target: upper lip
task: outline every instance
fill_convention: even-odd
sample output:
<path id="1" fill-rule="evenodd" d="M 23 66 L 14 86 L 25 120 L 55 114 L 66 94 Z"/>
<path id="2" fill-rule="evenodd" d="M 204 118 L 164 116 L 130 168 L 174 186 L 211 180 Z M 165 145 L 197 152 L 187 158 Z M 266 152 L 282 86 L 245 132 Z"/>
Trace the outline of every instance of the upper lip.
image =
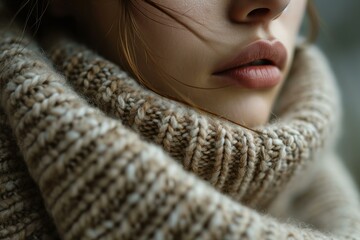
<path id="1" fill-rule="evenodd" d="M 258 60 L 267 60 L 270 64 L 275 66 L 282 70 L 285 66 L 287 58 L 287 52 L 285 46 L 279 41 L 258 40 L 258 41 L 252 43 L 244 48 L 229 60 L 222 64 L 218 67 L 214 74 L 219 74 L 223 72 L 244 66 Z"/>

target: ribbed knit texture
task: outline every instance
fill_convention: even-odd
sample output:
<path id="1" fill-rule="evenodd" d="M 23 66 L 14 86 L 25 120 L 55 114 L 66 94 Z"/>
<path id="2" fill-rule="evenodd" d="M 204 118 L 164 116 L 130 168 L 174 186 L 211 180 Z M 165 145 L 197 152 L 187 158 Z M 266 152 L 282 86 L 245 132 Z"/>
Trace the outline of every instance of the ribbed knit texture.
<path id="1" fill-rule="evenodd" d="M 17 239 L 59 238 L 66 239 L 332 239 L 360 239 L 360 211 L 358 193 L 333 152 L 339 117 L 339 101 L 335 82 L 326 62 L 318 51 L 311 47 L 298 50 L 291 74 L 277 106 L 278 118 L 266 126 L 251 131 L 159 96 L 145 89 L 116 66 L 84 47 L 64 37 L 44 40 L 49 59 L 44 57 L 34 41 L 23 35 L 14 27 L 0 29 L 1 134 L 0 155 L 0 238 Z M 311 225 L 306 227 L 293 223 L 283 223 L 264 213 L 260 214 L 259 209 L 284 217 L 298 218 Z"/>

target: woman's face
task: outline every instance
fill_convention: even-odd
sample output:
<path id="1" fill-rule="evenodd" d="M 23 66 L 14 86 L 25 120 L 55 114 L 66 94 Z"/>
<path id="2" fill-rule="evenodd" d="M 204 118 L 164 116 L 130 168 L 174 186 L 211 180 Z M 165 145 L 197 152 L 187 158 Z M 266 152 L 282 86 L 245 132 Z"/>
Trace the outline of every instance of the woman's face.
<path id="1" fill-rule="evenodd" d="M 139 29 L 141 39 L 135 39 L 135 54 L 138 69 L 146 82 L 160 94 L 183 100 L 195 106 L 240 124 L 251 127 L 266 123 L 270 117 L 272 107 L 291 65 L 297 36 L 305 10 L 306 0 L 154 0 L 157 6 L 161 7 L 162 11 L 141 0 L 137 0 L 131 9 Z M 119 28 L 124 28 L 119 21 L 122 5 L 119 0 L 85 2 L 86 8 L 81 4 L 73 7 L 73 12 L 80 24 L 94 40 L 104 55 L 115 61 L 120 62 L 123 57 L 118 55 L 119 33 Z"/>

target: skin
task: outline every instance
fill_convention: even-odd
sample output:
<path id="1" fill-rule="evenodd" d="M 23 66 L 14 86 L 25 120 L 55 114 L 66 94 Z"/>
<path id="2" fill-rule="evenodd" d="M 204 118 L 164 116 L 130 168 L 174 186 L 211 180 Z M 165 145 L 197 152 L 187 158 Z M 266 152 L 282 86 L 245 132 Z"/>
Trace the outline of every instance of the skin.
<path id="1" fill-rule="evenodd" d="M 150 88 L 162 95 L 185 101 L 194 106 L 220 116 L 236 123 L 250 127 L 262 125 L 268 122 L 275 101 L 288 74 L 292 62 L 296 40 L 306 7 L 306 0 L 183 0 L 179 1 L 169 0 L 154 0 L 157 4 L 172 9 L 171 13 L 201 36 L 203 40 L 170 17 L 140 0 L 135 0 L 135 6 L 142 11 L 133 10 L 134 18 L 138 26 L 142 41 L 134 38 L 136 63 L 137 67 Z M 288 56 L 286 66 L 282 71 L 282 78 L 280 83 L 273 87 L 262 89 L 248 89 L 244 87 L 234 85 L 223 87 L 213 75 L 219 64 L 232 58 L 234 54 L 259 39 L 278 40 L 286 47 Z M 67 14 L 74 17 L 78 25 L 92 42 L 90 43 L 108 58 L 120 64 L 124 57 L 118 54 L 119 19 L 122 6 L 120 0 L 92 1 L 76 0 L 65 6 L 53 6 L 57 15 Z M 145 51 L 144 41 L 148 47 L 149 52 Z"/>

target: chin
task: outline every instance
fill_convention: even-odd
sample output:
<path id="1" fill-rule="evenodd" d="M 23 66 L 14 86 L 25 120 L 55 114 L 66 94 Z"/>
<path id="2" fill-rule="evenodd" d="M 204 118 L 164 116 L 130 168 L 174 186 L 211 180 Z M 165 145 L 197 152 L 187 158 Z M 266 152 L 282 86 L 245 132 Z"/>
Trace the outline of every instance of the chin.
<path id="1" fill-rule="evenodd" d="M 228 119 L 240 125 L 247 127 L 252 128 L 264 125 L 268 122 L 269 116 L 264 114 L 260 114 L 255 113 L 251 114 L 247 114 L 233 119 Z"/>
<path id="2" fill-rule="evenodd" d="M 223 116 L 229 120 L 238 124 L 244 126 L 252 128 L 264 125 L 268 123 L 270 114 L 271 112 L 271 105 L 269 102 L 256 100 L 258 101 L 252 101 L 235 109 L 228 109 L 227 112 Z"/>

